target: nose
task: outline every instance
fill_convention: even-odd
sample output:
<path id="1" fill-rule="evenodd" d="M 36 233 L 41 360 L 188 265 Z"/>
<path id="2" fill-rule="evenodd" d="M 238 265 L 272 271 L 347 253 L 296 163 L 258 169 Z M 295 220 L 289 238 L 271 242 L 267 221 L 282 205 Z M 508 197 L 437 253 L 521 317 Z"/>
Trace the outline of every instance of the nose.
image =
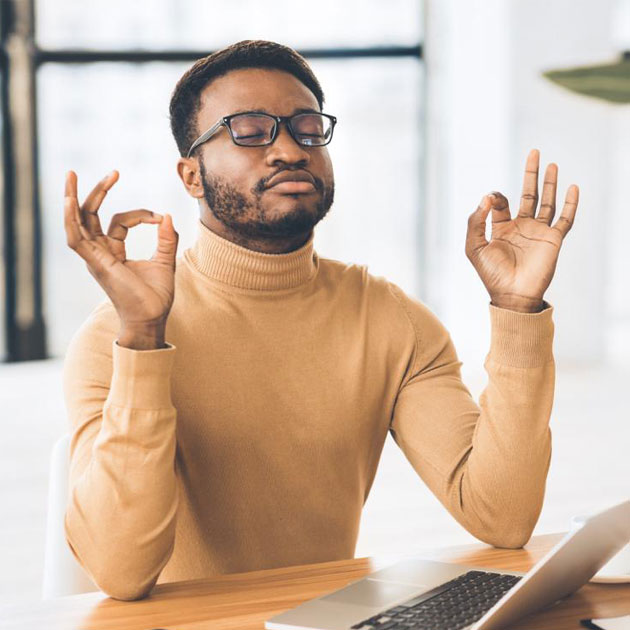
<path id="1" fill-rule="evenodd" d="M 281 122 L 278 131 L 275 141 L 267 147 L 266 161 L 269 166 L 273 166 L 279 163 L 307 165 L 310 160 L 310 155 L 306 148 L 297 143 L 291 135 L 285 122 Z"/>

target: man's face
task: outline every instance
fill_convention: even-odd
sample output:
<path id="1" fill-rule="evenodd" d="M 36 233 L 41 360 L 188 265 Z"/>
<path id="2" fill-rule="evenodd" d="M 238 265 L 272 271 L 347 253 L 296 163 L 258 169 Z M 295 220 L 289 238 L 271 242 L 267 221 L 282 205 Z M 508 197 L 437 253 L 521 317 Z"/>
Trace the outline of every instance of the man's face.
<path id="1" fill-rule="evenodd" d="M 233 231 L 245 237 L 287 237 L 308 233 L 325 215 L 332 204 L 334 195 L 334 177 L 330 157 L 326 147 L 305 147 L 298 144 L 291 136 L 285 124 L 281 122 L 274 144 L 257 147 L 245 147 L 234 144 L 227 129 L 223 127 L 208 141 L 197 149 L 194 155 L 198 156 L 206 204 L 217 219 Z M 202 133 L 224 116 L 243 111 L 260 111 L 279 116 L 289 116 L 301 109 L 319 110 L 317 100 L 311 91 L 294 76 L 283 71 L 264 69 L 241 69 L 232 71 L 212 82 L 202 93 L 201 106 L 198 116 L 198 133 Z M 315 186 L 302 185 L 300 192 L 290 191 L 290 186 L 269 186 L 269 179 L 283 171 L 311 174 Z"/>

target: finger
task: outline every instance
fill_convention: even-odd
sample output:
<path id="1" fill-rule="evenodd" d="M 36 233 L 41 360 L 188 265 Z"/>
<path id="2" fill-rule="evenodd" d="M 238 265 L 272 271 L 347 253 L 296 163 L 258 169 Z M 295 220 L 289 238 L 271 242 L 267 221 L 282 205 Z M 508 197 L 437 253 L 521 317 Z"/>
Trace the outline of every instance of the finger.
<path id="1" fill-rule="evenodd" d="M 557 178 L 558 172 L 558 168 L 556 164 L 552 163 L 547 166 L 545 173 L 540 210 L 536 219 L 549 225 L 555 216 L 556 208 Z"/>
<path id="2" fill-rule="evenodd" d="M 510 221 L 511 217 L 509 203 L 506 197 L 501 193 L 497 191 L 494 191 L 488 195 L 492 211 L 492 224 L 500 223 Z"/>
<path id="3" fill-rule="evenodd" d="M 101 243 L 93 239 L 83 239 L 76 251 L 87 262 L 89 272 L 105 287 L 102 283 L 105 276 L 111 273 L 116 264 L 120 262 L 114 254 L 106 247 Z"/>
<path id="4" fill-rule="evenodd" d="M 477 251 L 484 248 L 488 243 L 485 235 L 486 231 L 486 222 L 491 206 L 488 196 L 484 196 L 481 201 L 477 209 L 470 216 L 468 220 L 468 226 L 465 251 L 468 258 L 472 259 Z"/>
<path id="5" fill-rule="evenodd" d="M 524 176 L 522 193 L 518 215 L 520 217 L 534 217 L 538 201 L 538 186 L 539 164 L 540 155 L 538 150 L 534 149 L 529 154 L 526 163 L 526 167 Z"/>
<path id="6" fill-rule="evenodd" d="M 65 197 L 73 197 L 77 200 L 77 174 L 71 170 L 66 173 L 65 188 Z"/>
<path id="7" fill-rule="evenodd" d="M 563 238 L 564 238 L 571 228 L 573 224 L 579 200 L 579 188 L 575 185 L 571 185 L 567 192 L 562 212 L 560 216 L 552 227 L 560 232 Z"/>
<path id="8" fill-rule="evenodd" d="M 103 233 L 99 218 L 97 214 L 103 200 L 113 185 L 115 184 L 119 177 L 118 171 L 114 170 L 104 177 L 92 190 L 86 198 L 81 207 L 81 213 L 83 222 L 93 237 L 103 236 Z"/>
<path id="9" fill-rule="evenodd" d="M 64 227 L 66 234 L 68 246 L 75 251 L 78 246 L 79 242 L 83 239 L 78 218 L 77 181 L 76 175 L 73 171 L 69 171 L 66 176 L 65 186 L 64 207 Z"/>
<path id="10" fill-rule="evenodd" d="M 64 205 L 64 223 L 66 230 L 68 245 L 75 250 L 80 240 L 92 238 L 81 220 L 80 210 L 77 197 L 77 174 L 73 171 L 69 171 L 66 175 Z"/>
<path id="11" fill-rule="evenodd" d="M 179 236 L 175 230 L 173 224 L 171 214 L 166 213 L 158 228 L 158 246 L 152 258 L 155 261 L 175 267 L 176 254 Z"/>
<path id="12" fill-rule="evenodd" d="M 81 230 L 79 220 L 78 203 L 75 197 L 69 196 L 65 198 L 64 207 L 64 221 L 67 238 L 67 244 L 85 260 L 91 273 L 98 275 L 115 264 L 116 259 L 108 249 L 93 239 L 86 238 L 85 234 Z"/>
<path id="13" fill-rule="evenodd" d="M 139 209 L 116 214 L 112 218 L 109 226 L 107 235 L 111 238 L 117 240 L 122 241 L 126 238 L 129 229 L 142 223 L 153 224 L 161 223 L 163 216 L 146 209 Z"/>

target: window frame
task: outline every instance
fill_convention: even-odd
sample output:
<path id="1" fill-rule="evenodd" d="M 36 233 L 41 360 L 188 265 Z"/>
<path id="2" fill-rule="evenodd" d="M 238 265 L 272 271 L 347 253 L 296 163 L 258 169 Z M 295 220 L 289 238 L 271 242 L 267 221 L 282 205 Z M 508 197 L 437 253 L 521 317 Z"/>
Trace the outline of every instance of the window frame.
<path id="1" fill-rule="evenodd" d="M 66 48 L 50 50 L 38 47 L 35 35 L 35 0 L 1 0 L 0 5 L 0 102 L 2 126 L 1 148 L 2 154 L 2 241 L 4 256 L 0 263 L 3 267 L 5 316 L 4 320 L 5 362 L 47 359 L 46 327 L 43 309 L 42 234 L 38 171 L 37 86 L 36 82 L 38 70 L 46 63 L 77 64 L 108 62 L 136 63 L 167 62 L 193 62 L 215 50 L 104 50 L 93 50 Z M 423 48 L 420 42 L 414 46 L 387 46 L 298 49 L 299 53 L 307 59 L 347 59 L 383 57 L 411 57 L 423 61 Z M 16 160 L 25 143 L 17 144 L 18 139 L 28 138 L 26 145 L 26 158 L 21 158 L 19 170 Z M 20 192 L 25 189 L 31 187 L 31 202 L 20 204 Z M 22 96 L 21 107 L 30 102 L 28 115 L 15 111 Z M 28 90 L 29 99 L 17 93 L 21 86 Z M 11 80 L 18 73 L 28 75 L 20 81 Z"/>

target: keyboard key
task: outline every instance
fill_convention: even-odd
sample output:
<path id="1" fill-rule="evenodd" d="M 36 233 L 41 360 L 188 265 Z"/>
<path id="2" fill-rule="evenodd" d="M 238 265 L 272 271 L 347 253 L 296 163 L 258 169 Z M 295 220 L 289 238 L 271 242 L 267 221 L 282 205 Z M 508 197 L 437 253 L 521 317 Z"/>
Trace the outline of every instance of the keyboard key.
<path id="1" fill-rule="evenodd" d="M 478 571 L 471 571 L 430 591 L 363 621 L 352 627 L 356 630 L 438 630 L 460 630 L 470 625 L 479 619 L 515 584 L 522 578 L 518 576 Z"/>

